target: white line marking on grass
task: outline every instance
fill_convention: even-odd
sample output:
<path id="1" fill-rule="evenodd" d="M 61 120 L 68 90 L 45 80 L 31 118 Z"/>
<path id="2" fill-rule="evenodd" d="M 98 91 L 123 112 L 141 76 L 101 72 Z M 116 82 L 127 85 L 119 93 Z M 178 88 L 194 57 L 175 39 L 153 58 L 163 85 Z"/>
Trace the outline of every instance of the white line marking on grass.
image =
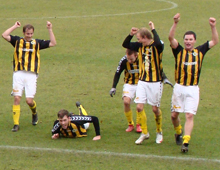
<path id="1" fill-rule="evenodd" d="M 146 11 L 138 12 L 123 13 L 115 14 L 110 14 L 96 15 L 92 15 L 76 16 L 61 16 L 45 17 L 39 17 L 23 18 L 0 18 L 1 19 L 13 20 L 22 19 L 30 19 L 28 20 L 33 19 L 33 20 L 40 19 L 61 19 L 78 18 L 86 18 L 103 17 L 120 16 L 129 15 L 133 15 L 147 13 L 157 12 L 169 10 L 173 9 L 179 6 L 175 3 L 171 1 L 163 0 L 155 0 L 158 1 L 165 2 L 171 4 L 172 6 L 168 8 L 161 9 L 155 10 Z"/>
<path id="2" fill-rule="evenodd" d="M 177 160 L 192 161 L 213 162 L 220 163 L 220 160 L 218 159 L 197 158 L 192 157 L 168 156 L 152 155 L 142 154 L 124 153 L 111 152 L 97 151 L 96 151 L 76 150 L 72 149 L 47 148 L 31 147 L 13 146 L 8 146 L 0 145 L 0 148 L 4 149 L 21 150 L 41 151 L 57 152 L 68 153 L 78 153 L 85 154 L 100 155 L 117 156 L 131 157 L 148 158 L 156 158 L 168 160 Z"/>

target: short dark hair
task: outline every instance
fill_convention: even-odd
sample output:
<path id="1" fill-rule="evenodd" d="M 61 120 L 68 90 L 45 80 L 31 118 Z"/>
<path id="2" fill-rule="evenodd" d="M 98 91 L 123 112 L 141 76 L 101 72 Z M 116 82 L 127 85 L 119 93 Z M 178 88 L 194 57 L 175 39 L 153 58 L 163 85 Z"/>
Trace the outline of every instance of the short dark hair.
<path id="1" fill-rule="evenodd" d="M 185 35 L 193 35 L 196 41 L 196 33 L 192 31 L 188 31 L 184 34 L 183 39 L 185 38 Z"/>
<path id="2" fill-rule="evenodd" d="M 57 113 L 58 118 L 63 118 L 65 116 L 69 117 L 69 112 L 67 110 L 63 109 L 61 109 L 58 113 L 58 115 Z"/>
<path id="3" fill-rule="evenodd" d="M 33 29 L 34 32 L 34 26 L 30 25 L 32 24 L 28 24 L 24 26 L 23 27 L 23 32 L 24 34 L 27 29 L 29 29 L 27 30 Z"/>
<path id="4" fill-rule="evenodd" d="M 126 50 L 126 54 L 130 55 L 129 56 L 133 54 L 137 55 L 138 53 L 138 52 L 127 48 Z"/>

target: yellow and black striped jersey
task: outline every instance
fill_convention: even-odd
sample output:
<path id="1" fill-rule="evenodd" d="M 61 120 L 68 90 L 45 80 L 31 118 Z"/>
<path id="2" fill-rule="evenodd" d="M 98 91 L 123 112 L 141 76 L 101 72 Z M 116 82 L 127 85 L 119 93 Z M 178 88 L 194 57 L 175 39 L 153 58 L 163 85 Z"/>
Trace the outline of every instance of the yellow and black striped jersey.
<path id="1" fill-rule="evenodd" d="M 97 117 L 95 116 L 87 116 L 73 115 L 69 118 L 71 118 L 71 120 L 67 128 L 68 129 L 63 129 L 59 122 L 59 120 L 56 120 L 54 123 L 52 131 L 52 134 L 56 134 L 56 133 L 60 134 L 60 136 L 71 138 L 78 137 L 83 137 L 87 136 L 87 134 L 86 130 L 84 126 L 84 123 L 93 123 L 95 129 L 96 135 L 100 135 L 100 130 L 99 121 Z"/>
<path id="2" fill-rule="evenodd" d="M 163 53 L 164 45 L 163 41 L 161 41 L 155 29 L 151 31 L 153 32 L 154 38 L 151 43 L 151 44 L 147 46 L 143 46 L 142 43 L 136 42 L 131 42 L 131 39 L 134 37 L 130 35 L 127 36 L 122 45 L 124 47 L 138 52 L 138 58 L 140 61 L 141 65 L 139 66 L 140 74 L 139 80 L 149 82 L 155 82 L 162 81 L 162 71 L 163 73 L 162 57 Z"/>
<path id="3" fill-rule="evenodd" d="M 62 136 L 65 137 L 73 138 L 76 137 L 82 137 L 87 136 L 86 129 L 85 130 L 84 126 L 80 125 L 70 122 L 67 128 L 68 129 L 63 129 L 59 124 L 59 120 L 57 120 L 56 122 L 55 120 L 55 125 L 53 126 L 60 126 L 57 132 L 58 133 Z"/>
<path id="4" fill-rule="evenodd" d="M 151 82 L 155 82 L 162 81 L 162 71 L 163 73 L 162 58 L 163 52 L 154 44 L 154 40 L 149 46 L 143 46 L 139 48 L 139 51 L 138 56 L 139 60 L 142 60 L 142 63 L 140 69 L 140 78 L 138 78 L 142 81 Z M 163 47 L 162 43 L 161 41 L 161 44 Z"/>
<path id="5" fill-rule="evenodd" d="M 37 73 L 39 73 L 40 65 L 40 55 L 39 50 L 41 50 L 49 47 L 50 40 L 31 39 L 33 40 L 29 42 L 24 40 L 24 38 L 10 35 L 11 36 L 11 40 L 10 42 L 14 47 L 13 66 L 14 71 L 22 70 L 29 71 Z"/>
<path id="6" fill-rule="evenodd" d="M 116 71 L 115 74 L 113 81 L 113 85 L 112 88 L 116 88 L 117 85 L 120 78 L 121 73 L 124 71 L 124 83 L 127 84 L 131 84 L 136 85 L 138 83 L 139 77 L 139 66 L 140 64 L 138 58 L 137 59 L 134 63 L 130 64 L 127 59 L 127 58 L 126 54 L 123 58 L 122 57 L 119 63 Z"/>
<path id="7" fill-rule="evenodd" d="M 198 85 L 201 72 L 202 64 L 204 57 L 204 56 L 209 49 L 209 46 L 208 41 L 202 45 L 195 48 L 191 51 L 188 51 L 186 50 L 179 44 L 177 48 L 176 49 L 172 49 L 175 59 L 175 79 L 176 83 L 187 86 L 194 85 Z"/>

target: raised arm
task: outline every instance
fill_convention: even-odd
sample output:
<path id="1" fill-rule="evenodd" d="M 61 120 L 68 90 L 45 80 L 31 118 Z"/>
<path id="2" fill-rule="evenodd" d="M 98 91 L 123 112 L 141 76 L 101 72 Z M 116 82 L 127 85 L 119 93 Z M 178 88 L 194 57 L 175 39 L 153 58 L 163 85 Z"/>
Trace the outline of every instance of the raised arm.
<path id="1" fill-rule="evenodd" d="M 139 48 L 137 47 L 135 46 L 137 45 L 133 45 L 136 43 L 132 43 L 131 40 L 132 39 L 135 34 L 136 36 L 137 31 L 138 33 L 138 28 L 134 27 L 132 27 L 130 33 L 125 39 L 122 45 L 125 49 L 126 48 L 133 50 L 137 50 Z"/>
<path id="2" fill-rule="evenodd" d="M 49 46 L 52 47 L 56 45 L 56 41 L 52 28 L 52 23 L 48 21 L 47 22 L 47 28 L 49 32 L 50 39 L 50 43 Z"/>
<path id="3" fill-rule="evenodd" d="M 136 35 L 139 29 L 135 27 L 132 27 L 130 33 L 131 37 L 132 36 Z"/>
<path id="4" fill-rule="evenodd" d="M 174 21 L 174 22 L 170 30 L 168 39 L 169 39 L 171 47 L 175 49 L 177 48 L 178 44 L 178 42 L 174 37 L 177 25 L 180 19 L 180 14 L 178 13 L 173 17 Z"/>
<path id="5" fill-rule="evenodd" d="M 21 26 L 20 22 L 18 21 L 16 21 L 14 25 L 6 30 L 2 35 L 2 36 L 6 41 L 10 42 L 11 40 L 10 34 L 17 28 Z"/>
<path id="6" fill-rule="evenodd" d="M 219 41 L 218 33 L 216 27 L 216 19 L 211 17 L 209 19 L 209 23 L 211 27 L 212 35 L 212 39 L 213 40 L 209 41 L 209 48 L 211 48 L 216 45 Z"/>
<path id="7" fill-rule="evenodd" d="M 150 20 L 149 25 L 151 30 L 153 34 L 154 41 L 156 45 L 160 45 L 162 43 L 160 39 L 158 34 L 157 33 L 155 29 L 154 23 L 151 21 Z"/>

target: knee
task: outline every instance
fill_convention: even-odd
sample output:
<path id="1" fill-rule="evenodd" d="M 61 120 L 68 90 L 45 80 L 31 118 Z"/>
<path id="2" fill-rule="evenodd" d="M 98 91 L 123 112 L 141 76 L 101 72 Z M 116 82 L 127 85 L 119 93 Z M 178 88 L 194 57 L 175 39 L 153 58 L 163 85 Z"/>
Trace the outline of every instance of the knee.
<path id="1" fill-rule="evenodd" d="M 160 109 L 156 107 L 152 107 L 152 110 L 155 115 L 159 115 L 160 114 L 159 110 Z"/>
<path id="2" fill-rule="evenodd" d="M 124 100 L 124 106 L 128 107 L 129 105 L 130 107 L 130 101 L 126 100 Z"/>
<path id="3" fill-rule="evenodd" d="M 172 113 L 171 116 L 171 120 L 174 121 L 178 119 L 178 114 L 174 113 Z"/>
<path id="4" fill-rule="evenodd" d="M 139 112 L 143 111 L 143 106 L 138 104 L 136 108 L 137 112 Z"/>
<path id="5" fill-rule="evenodd" d="M 193 120 L 194 115 L 189 113 L 186 113 L 186 119 L 189 120 Z"/>
<path id="6" fill-rule="evenodd" d="M 14 96 L 14 105 L 19 105 L 20 103 L 21 98 L 18 96 Z"/>
<path id="7" fill-rule="evenodd" d="M 174 121 L 178 118 L 172 115 L 171 116 L 171 120 Z"/>
<path id="8" fill-rule="evenodd" d="M 32 99 L 26 99 L 26 103 L 30 106 L 33 106 L 34 104 Z"/>

